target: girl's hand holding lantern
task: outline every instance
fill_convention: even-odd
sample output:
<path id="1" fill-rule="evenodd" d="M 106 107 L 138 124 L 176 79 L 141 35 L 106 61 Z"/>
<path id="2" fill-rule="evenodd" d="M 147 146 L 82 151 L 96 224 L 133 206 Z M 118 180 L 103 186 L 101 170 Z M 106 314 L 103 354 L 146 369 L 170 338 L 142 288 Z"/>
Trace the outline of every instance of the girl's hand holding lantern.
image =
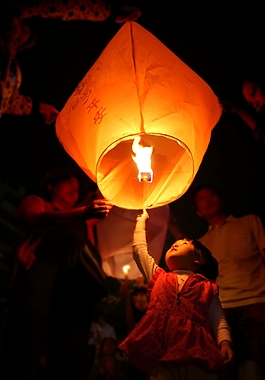
<path id="1" fill-rule="evenodd" d="M 143 229 L 145 230 L 146 225 L 146 221 L 149 217 L 149 215 L 145 208 L 144 207 L 142 214 L 139 214 L 136 219 L 136 225 L 135 229 L 138 230 L 143 230 Z"/>

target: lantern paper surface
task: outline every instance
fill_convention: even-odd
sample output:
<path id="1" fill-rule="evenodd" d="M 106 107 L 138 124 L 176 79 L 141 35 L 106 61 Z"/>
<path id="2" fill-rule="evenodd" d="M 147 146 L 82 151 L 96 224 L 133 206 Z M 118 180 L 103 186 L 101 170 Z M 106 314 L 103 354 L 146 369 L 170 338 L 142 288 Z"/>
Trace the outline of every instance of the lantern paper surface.
<path id="1" fill-rule="evenodd" d="M 56 122 L 56 133 L 63 147 L 89 177 L 96 183 L 104 197 L 119 207 L 134 210 L 162 206 L 175 200 L 184 194 L 194 179 L 210 141 L 211 131 L 220 118 L 221 108 L 216 97 L 209 86 L 193 71 L 154 36 L 135 22 L 128 22 L 123 25 L 79 84 L 59 115 Z M 132 144 L 136 136 L 141 136 L 141 144 L 153 147 L 152 157 L 153 181 L 149 183 L 138 181 L 138 168 L 132 158 Z"/>
<path id="2" fill-rule="evenodd" d="M 137 216 L 140 212 L 136 210 L 130 210 L 113 207 L 107 218 L 97 223 L 96 227 L 98 242 L 98 247 L 102 260 L 102 266 L 106 274 L 113 277 L 124 279 L 123 265 L 130 265 L 128 272 L 128 279 L 134 279 L 141 275 L 133 259 L 132 252 L 132 242 L 136 219 Z M 148 249 L 149 253 L 155 260 L 158 265 L 162 255 L 167 232 L 169 216 L 169 206 L 166 205 L 161 207 L 148 210 L 149 217 L 146 229 L 146 233 L 148 244 Z"/>

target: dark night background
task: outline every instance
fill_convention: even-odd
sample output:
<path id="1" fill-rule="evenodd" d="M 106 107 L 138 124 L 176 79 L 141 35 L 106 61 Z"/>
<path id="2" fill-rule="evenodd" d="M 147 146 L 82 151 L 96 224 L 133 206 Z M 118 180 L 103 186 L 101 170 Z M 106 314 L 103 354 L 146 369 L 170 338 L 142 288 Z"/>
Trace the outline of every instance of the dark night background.
<path id="1" fill-rule="evenodd" d="M 143 15 L 136 21 L 152 33 L 207 82 L 220 99 L 231 99 L 244 104 L 240 94 L 240 82 L 248 68 L 265 63 L 264 38 L 264 12 L 262 2 L 210 1 L 146 0 Z M 28 21 L 37 37 L 36 44 L 31 48 L 18 53 L 18 61 L 22 71 L 22 83 L 20 93 L 54 105 L 58 110 L 62 108 L 77 85 L 121 26 L 110 20 L 96 23 L 88 21 L 65 21 L 50 19 L 33 18 Z M 205 225 L 195 214 L 190 205 L 190 192 L 193 186 L 198 183 L 214 184 L 227 194 L 235 214 L 240 215 L 251 212 L 256 213 L 265 220 L 264 180 L 265 166 L 265 147 L 253 138 L 249 129 L 236 115 L 224 113 L 213 131 L 211 141 L 199 171 L 191 187 L 184 196 L 170 205 L 171 209 L 184 232 L 189 235 L 198 237 L 203 233 Z M 63 149 L 56 137 L 54 123 L 48 126 L 35 118 L 4 115 L 0 120 L 0 181 L 15 188 L 22 184 L 26 189 L 26 193 L 37 192 L 39 183 L 44 173 L 54 167 L 66 165 L 76 165 Z"/>

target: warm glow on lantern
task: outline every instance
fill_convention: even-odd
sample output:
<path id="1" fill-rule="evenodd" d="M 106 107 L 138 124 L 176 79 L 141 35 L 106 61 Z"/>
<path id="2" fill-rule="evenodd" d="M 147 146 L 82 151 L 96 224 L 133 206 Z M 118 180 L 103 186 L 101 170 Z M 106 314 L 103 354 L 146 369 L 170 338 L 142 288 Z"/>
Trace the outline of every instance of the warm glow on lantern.
<path id="1" fill-rule="evenodd" d="M 217 98 L 208 85 L 190 68 L 149 32 L 135 22 L 128 22 L 123 25 L 104 50 L 98 59 L 78 85 L 56 120 L 56 133 L 64 148 L 83 170 L 97 185 L 102 195 L 118 207 L 133 210 L 156 208 L 172 202 L 182 196 L 190 186 L 198 170 L 209 143 L 212 130 L 220 118 L 222 111 Z M 143 170 L 139 180 L 136 164 L 132 158 L 132 147 L 137 136 L 141 138 L 144 147 L 152 147 L 152 168 L 154 175 L 151 183 L 151 172 Z"/>
<path id="2" fill-rule="evenodd" d="M 152 147 L 145 147 L 139 144 L 141 139 L 138 135 L 134 140 L 132 146 L 132 150 L 135 154 L 136 155 L 132 157 L 138 168 L 138 178 L 140 182 L 152 182 L 153 178 L 153 171 L 151 167 L 151 157 L 153 149 Z"/>

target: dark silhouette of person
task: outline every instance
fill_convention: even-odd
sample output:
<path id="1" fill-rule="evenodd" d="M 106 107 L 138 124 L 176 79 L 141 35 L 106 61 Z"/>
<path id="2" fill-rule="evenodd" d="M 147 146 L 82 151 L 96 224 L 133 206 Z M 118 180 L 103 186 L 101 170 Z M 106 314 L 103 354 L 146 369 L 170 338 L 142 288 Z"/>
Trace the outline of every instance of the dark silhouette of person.
<path id="1" fill-rule="evenodd" d="M 265 266 L 264 262 L 265 246 L 265 230 L 261 220 L 257 215 L 251 214 L 238 217 L 233 216 L 227 207 L 228 203 L 220 190 L 213 186 L 204 184 L 195 186 L 192 195 L 192 202 L 198 215 L 208 222 L 209 227 L 207 232 L 199 239 L 212 253 L 219 263 L 219 273 L 217 279 L 220 291 L 220 301 L 231 330 L 234 349 L 239 363 L 253 362 L 253 371 L 259 372 L 254 363 L 258 364 L 263 377 L 265 380 L 265 370 L 263 354 L 265 350 Z M 231 379 L 236 379 L 237 374 L 231 373 Z"/>
<path id="2" fill-rule="evenodd" d="M 5 343 L 5 356 L 6 378 L 34 379 L 38 370 L 41 356 L 45 353 L 47 364 L 45 371 L 48 379 L 87 379 L 87 344 L 95 303 L 105 295 L 107 291 L 105 275 L 101 268 L 100 257 L 90 237 L 93 224 L 96 220 L 106 217 L 113 205 L 104 199 L 97 199 L 90 195 L 83 201 L 82 205 L 78 205 L 82 183 L 78 172 L 66 169 L 58 169 L 48 174 L 42 184 L 42 197 L 30 195 L 23 200 L 17 211 L 17 219 L 21 232 L 21 241 L 18 251 L 18 264 L 13 283 L 9 302 Z"/>

